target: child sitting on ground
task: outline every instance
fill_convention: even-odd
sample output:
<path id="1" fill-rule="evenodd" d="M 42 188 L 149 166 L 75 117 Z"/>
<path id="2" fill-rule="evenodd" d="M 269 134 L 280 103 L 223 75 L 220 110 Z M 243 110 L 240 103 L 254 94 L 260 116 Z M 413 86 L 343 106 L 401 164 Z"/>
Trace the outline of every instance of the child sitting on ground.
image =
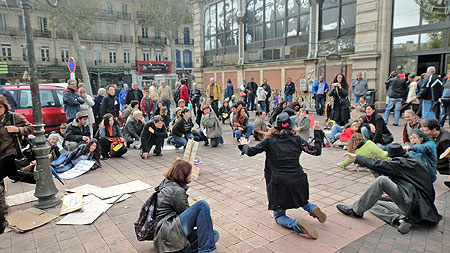
<path id="1" fill-rule="evenodd" d="M 297 118 L 295 121 L 295 129 L 298 135 L 303 139 L 308 142 L 308 140 L 310 136 L 310 127 L 311 121 L 308 116 L 307 114 L 307 110 L 305 108 L 301 108 L 297 114 Z"/>
<path id="2" fill-rule="evenodd" d="M 347 144 L 351 137 L 358 129 L 360 125 L 358 121 L 353 121 L 355 122 L 352 122 L 351 126 L 346 128 L 343 132 L 344 133 L 340 134 L 338 141 L 337 141 L 333 143 L 333 147 L 343 147 L 345 151 L 346 148 L 347 150 Z"/>
<path id="3" fill-rule="evenodd" d="M 391 159 L 386 156 L 387 152 L 378 147 L 375 143 L 369 140 L 365 143 L 364 138 L 361 133 L 354 133 L 350 138 L 347 145 L 349 153 L 353 153 L 359 155 L 379 160 L 387 161 Z M 351 159 L 347 158 L 346 160 L 337 164 L 340 167 L 344 169 L 348 166 L 353 163 Z M 350 169 L 350 171 L 355 171 L 359 172 L 358 167 L 360 165 L 356 165 L 353 169 Z"/>
<path id="4" fill-rule="evenodd" d="M 254 128 L 253 135 L 256 141 L 262 141 L 265 137 L 268 131 L 268 128 L 265 122 L 264 121 L 266 117 L 266 113 L 264 111 L 260 110 L 259 109 L 256 113 L 257 118 L 256 119 L 254 123 Z"/>

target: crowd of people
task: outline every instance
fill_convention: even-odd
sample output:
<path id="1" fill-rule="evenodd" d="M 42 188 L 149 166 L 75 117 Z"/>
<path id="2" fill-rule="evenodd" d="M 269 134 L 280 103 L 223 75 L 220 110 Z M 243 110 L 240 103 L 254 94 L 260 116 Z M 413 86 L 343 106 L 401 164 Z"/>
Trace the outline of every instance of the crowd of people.
<path id="1" fill-rule="evenodd" d="M 175 84 L 175 92 L 163 81 L 139 88 L 137 84 L 125 85 L 119 91 L 116 84 L 99 89 L 96 97 L 86 94 L 86 87 L 71 79 L 63 93 L 64 109 L 68 123 L 61 124 L 59 131 L 51 133 L 48 137 L 49 155 L 52 170 L 59 173 L 70 170 L 81 160 L 94 160 L 93 170 L 101 167 L 101 160 L 124 156 L 130 148 L 139 150 L 141 159 L 162 156 L 165 145 L 172 145 L 177 149 L 183 149 L 190 139 L 203 142 L 205 146 L 217 147 L 224 143 L 224 127 L 229 127 L 242 153 L 251 157 L 265 151 L 266 159 L 264 171 L 269 208 L 273 212 L 276 223 L 288 228 L 299 234 L 305 234 L 317 239 L 318 234 L 312 225 L 301 219 L 293 219 L 286 215 L 286 210 L 301 207 L 322 224 L 328 217 L 319 207 L 309 201 L 308 178 L 298 160 L 302 152 L 317 156 L 321 155 L 328 139 L 311 113 L 311 107 L 301 96 L 296 98 L 295 84 L 289 76 L 284 89 L 284 100 L 279 101 L 279 94 L 273 93 L 265 78 L 260 86 L 252 76 L 249 82 L 244 81 L 236 97 L 233 82 L 228 79 L 222 95 L 222 87 L 214 78 L 210 78 L 203 95 L 195 83 L 190 87 L 185 79 Z M 389 224 L 397 226 L 400 233 L 407 233 L 415 225 L 423 222 L 437 224 L 441 218 L 434 203 L 435 199 L 434 183 L 440 174 L 450 175 L 450 165 L 447 153 L 450 146 L 450 132 L 444 129 L 445 118 L 450 112 L 450 71 L 446 77 L 437 76 L 432 66 L 419 78 L 410 73 L 405 80 L 394 71 L 386 81 L 387 107 L 383 118 L 375 105 L 367 102 L 368 85 L 359 72 L 349 86 L 344 74 L 338 73 L 329 85 L 321 75 L 312 88 L 317 116 L 325 115 L 331 130 L 329 139 L 333 146 L 347 149 L 346 159 L 337 165 L 345 169 L 354 162 L 355 167 L 348 170 L 355 171 L 367 168 L 376 178 L 367 191 L 351 206 L 337 204 L 337 209 L 345 215 L 361 218 L 368 209 Z M 155 247 L 161 251 L 178 250 L 194 247 L 207 251 L 214 250 L 219 234 L 213 230 L 208 203 L 200 201 L 189 208 L 186 192 L 192 165 L 177 159 L 157 189 L 160 200 L 156 206 L 158 219 L 166 221 L 156 230 Z M 0 147 L 1 179 L 6 178 L 33 183 L 32 170 L 27 172 L 15 166 L 16 152 L 13 133 L 25 135 L 34 131 L 31 125 L 23 116 L 13 112 L 6 97 L 0 94 Z M 403 144 L 394 143 L 394 138 L 388 126 L 391 109 L 395 110 L 393 126 L 398 126 L 402 112 L 405 122 L 402 134 Z M 254 147 L 250 146 L 252 138 L 258 142 Z M 257 116 L 252 120 L 252 110 Z M 445 185 L 450 186 L 450 181 L 445 181 Z M 176 109 L 171 113 L 173 103 Z"/>

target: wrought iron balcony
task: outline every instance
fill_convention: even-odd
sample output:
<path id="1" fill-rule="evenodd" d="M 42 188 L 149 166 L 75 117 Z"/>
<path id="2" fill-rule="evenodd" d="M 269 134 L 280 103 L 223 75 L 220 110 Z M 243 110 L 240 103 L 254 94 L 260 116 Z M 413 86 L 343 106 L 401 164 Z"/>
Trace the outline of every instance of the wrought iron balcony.
<path id="1" fill-rule="evenodd" d="M 175 39 L 175 44 L 180 45 L 194 45 L 194 39 L 184 40 L 186 39 L 177 39 L 179 38 Z"/>
<path id="2" fill-rule="evenodd" d="M 24 36 L 25 34 L 24 30 L 19 28 L 7 27 L 9 28 L 3 29 L 5 28 L 0 28 L 0 37 L 1 35 L 10 36 Z"/>
<path id="3" fill-rule="evenodd" d="M 150 44 L 167 44 L 167 38 L 165 37 L 146 37 L 138 36 L 138 42 L 141 44 L 147 45 Z"/>
<path id="4" fill-rule="evenodd" d="M 114 11 L 102 10 L 98 10 L 100 11 L 97 11 L 96 15 L 100 17 L 117 18 L 131 20 L 131 13 L 126 12 Z"/>

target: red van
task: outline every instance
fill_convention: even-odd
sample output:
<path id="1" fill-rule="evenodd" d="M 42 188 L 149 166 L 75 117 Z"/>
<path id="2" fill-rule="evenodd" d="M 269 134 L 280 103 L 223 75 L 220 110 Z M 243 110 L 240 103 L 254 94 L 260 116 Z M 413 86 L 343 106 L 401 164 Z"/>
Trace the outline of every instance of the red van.
<path id="1" fill-rule="evenodd" d="M 41 106 L 42 110 L 43 122 L 45 125 L 45 133 L 48 133 L 54 130 L 58 130 L 61 123 L 67 122 L 63 107 L 63 92 L 67 84 L 60 83 L 62 84 L 39 84 Z M 15 112 L 25 116 L 28 121 L 33 124 L 32 105 L 32 97 L 30 87 L 29 85 L 7 85 L 3 87 L 12 93 L 17 103 L 17 107 Z"/>

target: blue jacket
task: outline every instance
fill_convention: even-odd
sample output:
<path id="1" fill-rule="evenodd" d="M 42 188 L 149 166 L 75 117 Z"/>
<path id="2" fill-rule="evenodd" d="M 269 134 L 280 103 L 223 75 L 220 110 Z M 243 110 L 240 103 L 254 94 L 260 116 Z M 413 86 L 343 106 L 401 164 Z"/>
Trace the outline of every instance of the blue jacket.
<path id="1" fill-rule="evenodd" d="M 64 111 L 66 115 L 67 120 L 74 119 L 76 115 L 80 110 L 80 104 L 84 104 L 85 100 L 79 96 L 79 95 L 76 90 L 68 88 L 67 89 L 63 91 L 63 97 Z"/>
<path id="2" fill-rule="evenodd" d="M 437 172 L 436 168 L 437 164 L 437 155 L 436 146 L 434 142 L 432 141 L 425 142 L 425 143 L 413 146 L 412 147 L 410 151 L 410 155 L 416 158 L 422 162 L 429 169 L 433 182 L 436 181 L 437 177 Z"/>
<path id="3" fill-rule="evenodd" d="M 312 93 L 313 95 L 317 93 L 319 87 L 319 83 L 321 82 L 317 81 L 313 86 L 312 89 Z M 329 92 L 329 86 L 325 80 L 324 82 L 325 85 L 324 90 L 324 95 L 328 90 Z"/>
<path id="4" fill-rule="evenodd" d="M 284 95 L 286 96 L 290 96 L 295 93 L 295 84 L 292 82 L 288 83 L 286 83 L 284 91 Z"/>
<path id="5" fill-rule="evenodd" d="M 119 102 L 121 105 L 126 104 L 126 97 L 128 90 L 122 89 L 119 94 L 118 99 L 119 97 Z"/>
<path id="6" fill-rule="evenodd" d="M 230 98 L 230 100 L 234 93 L 234 88 L 232 83 L 228 83 L 227 88 L 226 86 L 226 91 L 225 96 L 226 98 Z"/>
<path id="7" fill-rule="evenodd" d="M 12 93 L 6 89 L 4 87 L 0 86 L 0 95 L 4 95 L 7 100 L 11 108 L 10 112 L 11 111 L 14 112 L 16 107 L 17 107 L 17 104 Z"/>

